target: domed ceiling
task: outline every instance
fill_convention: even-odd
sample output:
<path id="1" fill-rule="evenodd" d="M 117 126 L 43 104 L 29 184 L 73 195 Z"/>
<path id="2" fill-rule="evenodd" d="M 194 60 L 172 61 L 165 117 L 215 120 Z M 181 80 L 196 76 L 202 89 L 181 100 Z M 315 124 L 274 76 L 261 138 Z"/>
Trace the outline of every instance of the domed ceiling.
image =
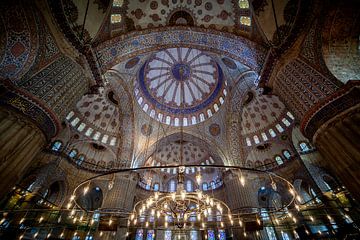
<path id="1" fill-rule="evenodd" d="M 135 94 L 137 101 L 141 108 L 153 118 L 163 123 L 174 126 L 189 126 L 204 121 L 218 111 L 220 106 L 224 103 L 226 94 L 226 84 L 223 71 L 218 63 L 209 56 L 200 50 L 188 48 L 171 48 L 163 50 L 152 55 L 146 63 L 141 67 L 139 71 L 137 84 L 135 88 Z"/>
<path id="2" fill-rule="evenodd" d="M 246 98 L 243 104 L 241 131 L 242 135 L 246 138 L 247 145 L 250 146 L 255 143 L 256 144 L 266 141 L 284 132 L 286 128 L 290 126 L 294 119 L 293 115 L 287 111 L 285 106 L 276 95 L 261 95 L 260 91 L 250 90 L 247 94 Z"/>

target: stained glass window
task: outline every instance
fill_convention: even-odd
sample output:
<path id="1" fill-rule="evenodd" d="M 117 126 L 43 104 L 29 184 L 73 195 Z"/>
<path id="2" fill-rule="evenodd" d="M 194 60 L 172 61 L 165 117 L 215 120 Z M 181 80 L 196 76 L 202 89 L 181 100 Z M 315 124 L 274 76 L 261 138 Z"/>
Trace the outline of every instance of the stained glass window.
<path id="1" fill-rule="evenodd" d="M 226 234 L 225 230 L 219 230 L 219 240 L 226 240 Z"/>
<path id="2" fill-rule="evenodd" d="M 290 126 L 290 122 L 285 118 L 283 118 L 282 121 L 286 126 Z"/>
<path id="3" fill-rule="evenodd" d="M 249 4 L 248 0 L 239 0 L 238 4 L 240 8 L 245 9 L 245 8 L 249 8 Z"/>
<path id="4" fill-rule="evenodd" d="M 269 135 L 270 133 L 271 137 L 275 137 L 276 135 L 276 134 L 273 129 L 269 129 Z"/>
<path id="5" fill-rule="evenodd" d="M 154 192 L 155 191 L 159 191 L 159 184 L 157 183 L 155 183 L 153 187 Z"/>
<path id="6" fill-rule="evenodd" d="M 277 238 L 275 234 L 274 228 L 272 227 L 265 227 L 266 232 L 268 236 L 268 239 L 271 240 L 277 240 Z"/>
<path id="7" fill-rule="evenodd" d="M 137 229 L 136 236 L 135 240 L 143 240 L 144 230 L 142 229 Z"/>
<path id="8" fill-rule="evenodd" d="M 120 23 L 122 19 L 122 18 L 121 14 L 112 14 L 111 17 L 111 23 Z"/>
<path id="9" fill-rule="evenodd" d="M 164 240 L 172 240 L 172 234 L 171 230 L 167 230 L 165 231 Z"/>
<path id="10" fill-rule="evenodd" d="M 193 240 L 198 240 L 198 232 L 194 230 L 193 230 L 191 231 L 190 232 L 190 239 Z"/>
<path id="11" fill-rule="evenodd" d="M 283 159 L 279 156 L 275 156 L 275 160 L 277 163 L 279 165 L 283 164 Z"/>
<path id="12" fill-rule="evenodd" d="M 76 163 L 77 165 L 81 165 L 83 162 L 85 158 L 84 155 L 80 155 L 77 160 Z"/>
<path id="13" fill-rule="evenodd" d="M 287 112 L 287 116 L 289 116 L 293 121 L 295 119 L 293 115 L 291 114 L 293 113 Z"/>
<path id="14" fill-rule="evenodd" d="M 148 229 L 147 234 L 146 240 L 154 240 L 155 238 L 155 234 L 154 230 L 149 230 Z"/>
<path id="15" fill-rule="evenodd" d="M 193 190 L 192 184 L 191 180 L 187 180 L 186 183 L 186 191 L 188 192 L 192 192 Z"/>
<path id="16" fill-rule="evenodd" d="M 123 4 L 124 0 L 114 0 L 113 2 L 113 6 L 116 7 L 121 7 Z"/>
<path id="17" fill-rule="evenodd" d="M 203 183 L 202 185 L 202 189 L 205 191 L 208 190 L 208 184 L 207 183 Z"/>
<path id="18" fill-rule="evenodd" d="M 310 149 L 307 143 L 306 142 L 302 142 L 299 144 L 301 151 L 305 152 L 310 150 Z"/>
<path id="19" fill-rule="evenodd" d="M 73 149 L 69 152 L 68 156 L 71 158 L 74 158 L 77 154 L 77 150 Z"/>
<path id="20" fill-rule="evenodd" d="M 280 124 L 277 124 L 276 127 L 277 129 L 280 133 L 284 131 L 284 130 Z"/>
<path id="21" fill-rule="evenodd" d="M 216 238 L 215 239 L 215 234 L 214 230 L 208 230 L 208 240 L 215 240 Z"/>
<path id="22" fill-rule="evenodd" d="M 283 154 L 286 159 L 290 159 L 291 157 L 291 155 L 289 151 L 288 150 L 284 150 L 286 151 L 283 151 Z"/>
<path id="23" fill-rule="evenodd" d="M 53 144 L 51 149 L 54 151 L 60 151 L 62 144 L 62 142 L 60 141 L 55 141 Z"/>
<path id="24" fill-rule="evenodd" d="M 251 26 L 251 18 L 246 16 L 241 16 L 240 18 L 240 22 L 242 25 Z"/>
<path id="25" fill-rule="evenodd" d="M 176 190 L 176 183 L 174 179 L 172 179 L 171 181 L 170 179 L 169 186 L 169 192 L 175 192 Z"/>

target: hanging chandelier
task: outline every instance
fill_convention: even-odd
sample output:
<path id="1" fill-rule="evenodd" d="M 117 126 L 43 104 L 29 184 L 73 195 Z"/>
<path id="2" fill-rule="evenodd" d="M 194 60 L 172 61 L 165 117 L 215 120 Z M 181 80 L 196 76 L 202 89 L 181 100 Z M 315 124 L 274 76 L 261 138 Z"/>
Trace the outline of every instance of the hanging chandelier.
<path id="1" fill-rule="evenodd" d="M 230 222 L 233 223 L 231 212 L 229 207 L 222 201 L 202 192 L 199 187 L 195 192 L 187 192 L 184 187 L 184 177 L 185 167 L 180 165 L 178 176 L 178 186 L 176 192 L 166 193 L 154 192 L 154 194 L 148 198 L 138 202 L 134 207 L 134 209 L 130 217 L 128 224 L 135 226 L 143 219 L 149 218 L 153 220 L 157 220 L 158 226 L 159 228 L 159 224 L 165 228 L 167 228 L 170 221 L 179 228 L 184 228 L 188 222 L 199 223 L 197 224 L 204 228 L 206 223 L 209 219 L 218 218 L 225 214 L 228 216 Z M 201 177 L 198 173 L 197 178 L 198 184 L 201 180 Z M 147 221 L 144 225 L 150 225 Z"/>

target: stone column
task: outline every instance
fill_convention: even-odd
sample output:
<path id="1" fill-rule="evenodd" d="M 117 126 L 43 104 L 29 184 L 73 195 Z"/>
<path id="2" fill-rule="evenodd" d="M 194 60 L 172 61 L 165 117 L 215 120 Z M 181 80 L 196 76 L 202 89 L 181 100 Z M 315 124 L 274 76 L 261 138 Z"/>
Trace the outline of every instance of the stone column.
<path id="1" fill-rule="evenodd" d="M 330 123 L 320 129 L 314 138 L 314 142 L 318 149 L 320 151 L 328 165 L 356 199 L 360 201 L 360 104 L 358 107 L 344 115 L 338 116 Z"/>
<path id="2" fill-rule="evenodd" d="M 133 202 L 135 194 L 135 190 L 137 185 L 137 178 L 132 174 L 120 174 L 115 175 L 114 185 L 112 189 L 106 194 L 104 198 L 104 202 L 102 208 L 107 209 L 120 209 L 126 212 L 131 212 L 133 207 Z M 105 232 L 101 238 L 103 240 L 110 240 L 114 239 L 119 240 L 126 240 L 127 224 L 127 219 L 121 219 L 118 221 L 118 227 L 116 233 L 110 232 Z"/>
<path id="3" fill-rule="evenodd" d="M 249 176 L 244 173 L 244 175 L 246 182 L 244 186 L 241 185 L 238 174 L 234 173 L 228 173 L 224 178 L 225 188 L 226 186 L 227 192 L 226 201 L 233 214 L 238 212 L 243 213 L 256 213 L 249 208 L 255 207 L 255 208 L 259 207 L 257 196 L 257 187 L 255 187 L 257 184 L 257 178 L 253 176 Z M 264 230 L 258 231 L 258 235 L 254 232 L 247 232 L 247 238 L 244 237 L 244 228 L 240 228 L 237 227 L 232 230 L 234 239 L 260 239 L 267 240 L 267 235 Z M 234 221 L 234 225 L 240 224 L 236 221 Z"/>
<path id="4" fill-rule="evenodd" d="M 6 195 L 15 184 L 22 178 L 25 171 L 36 155 L 44 145 L 46 140 L 44 133 L 33 123 L 14 111 L 1 107 L 0 110 L 0 174 L 2 178 L 0 185 L 0 199 Z"/>

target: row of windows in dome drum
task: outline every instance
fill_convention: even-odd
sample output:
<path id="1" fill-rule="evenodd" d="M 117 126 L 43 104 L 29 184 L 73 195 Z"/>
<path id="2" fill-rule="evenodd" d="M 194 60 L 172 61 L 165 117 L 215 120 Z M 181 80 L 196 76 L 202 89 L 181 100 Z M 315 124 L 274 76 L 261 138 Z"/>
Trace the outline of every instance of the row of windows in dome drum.
<path id="1" fill-rule="evenodd" d="M 287 112 L 287 117 L 290 119 L 288 119 L 285 117 L 282 119 L 281 124 L 285 125 L 285 127 L 289 127 L 291 124 L 291 122 L 289 122 L 294 120 L 294 116 L 289 112 Z M 279 123 L 275 125 L 276 130 L 280 133 L 284 132 L 284 128 Z M 276 132 L 271 128 L 268 130 L 268 134 L 273 138 L 277 136 Z M 254 143 L 256 144 L 260 144 L 261 140 L 260 139 L 257 135 L 254 135 L 253 138 Z M 263 141 L 267 141 L 269 139 L 266 132 L 262 132 L 261 135 Z M 252 144 L 251 139 L 248 137 L 245 139 L 247 146 L 251 146 Z"/>
<path id="2" fill-rule="evenodd" d="M 211 181 L 210 183 L 204 182 L 202 183 L 201 187 L 203 191 L 212 190 L 213 190 L 221 186 L 222 186 L 223 183 L 220 178 L 215 181 Z M 151 186 L 150 184 L 142 183 L 139 184 L 147 190 L 160 191 L 160 185 L 159 183 L 155 183 Z M 167 190 L 170 192 L 175 192 L 177 188 L 177 183 L 175 179 L 173 179 L 169 181 Z M 188 192 L 192 192 L 195 190 L 194 185 L 194 183 L 190 180 L 186 180 L 185 185 L 185 190 Z"/>
<path id="3" fill-rule="evenodd" d="M 72 159 L 76 159 L 76 163 L 77 165 L 81 165 L 84 161 L 85 160 L 85 156 L 83 154 L 79 154 L 78 156 L 78 150 L 76 149 L 71 149 L 67 154 L 68 157 Z M 62 151 L 63 145 L 64 144 L 60 141 L 58 140 L 54 142 L 51 147 L 51 150 L 55 152 L 59 152 Z"/>

